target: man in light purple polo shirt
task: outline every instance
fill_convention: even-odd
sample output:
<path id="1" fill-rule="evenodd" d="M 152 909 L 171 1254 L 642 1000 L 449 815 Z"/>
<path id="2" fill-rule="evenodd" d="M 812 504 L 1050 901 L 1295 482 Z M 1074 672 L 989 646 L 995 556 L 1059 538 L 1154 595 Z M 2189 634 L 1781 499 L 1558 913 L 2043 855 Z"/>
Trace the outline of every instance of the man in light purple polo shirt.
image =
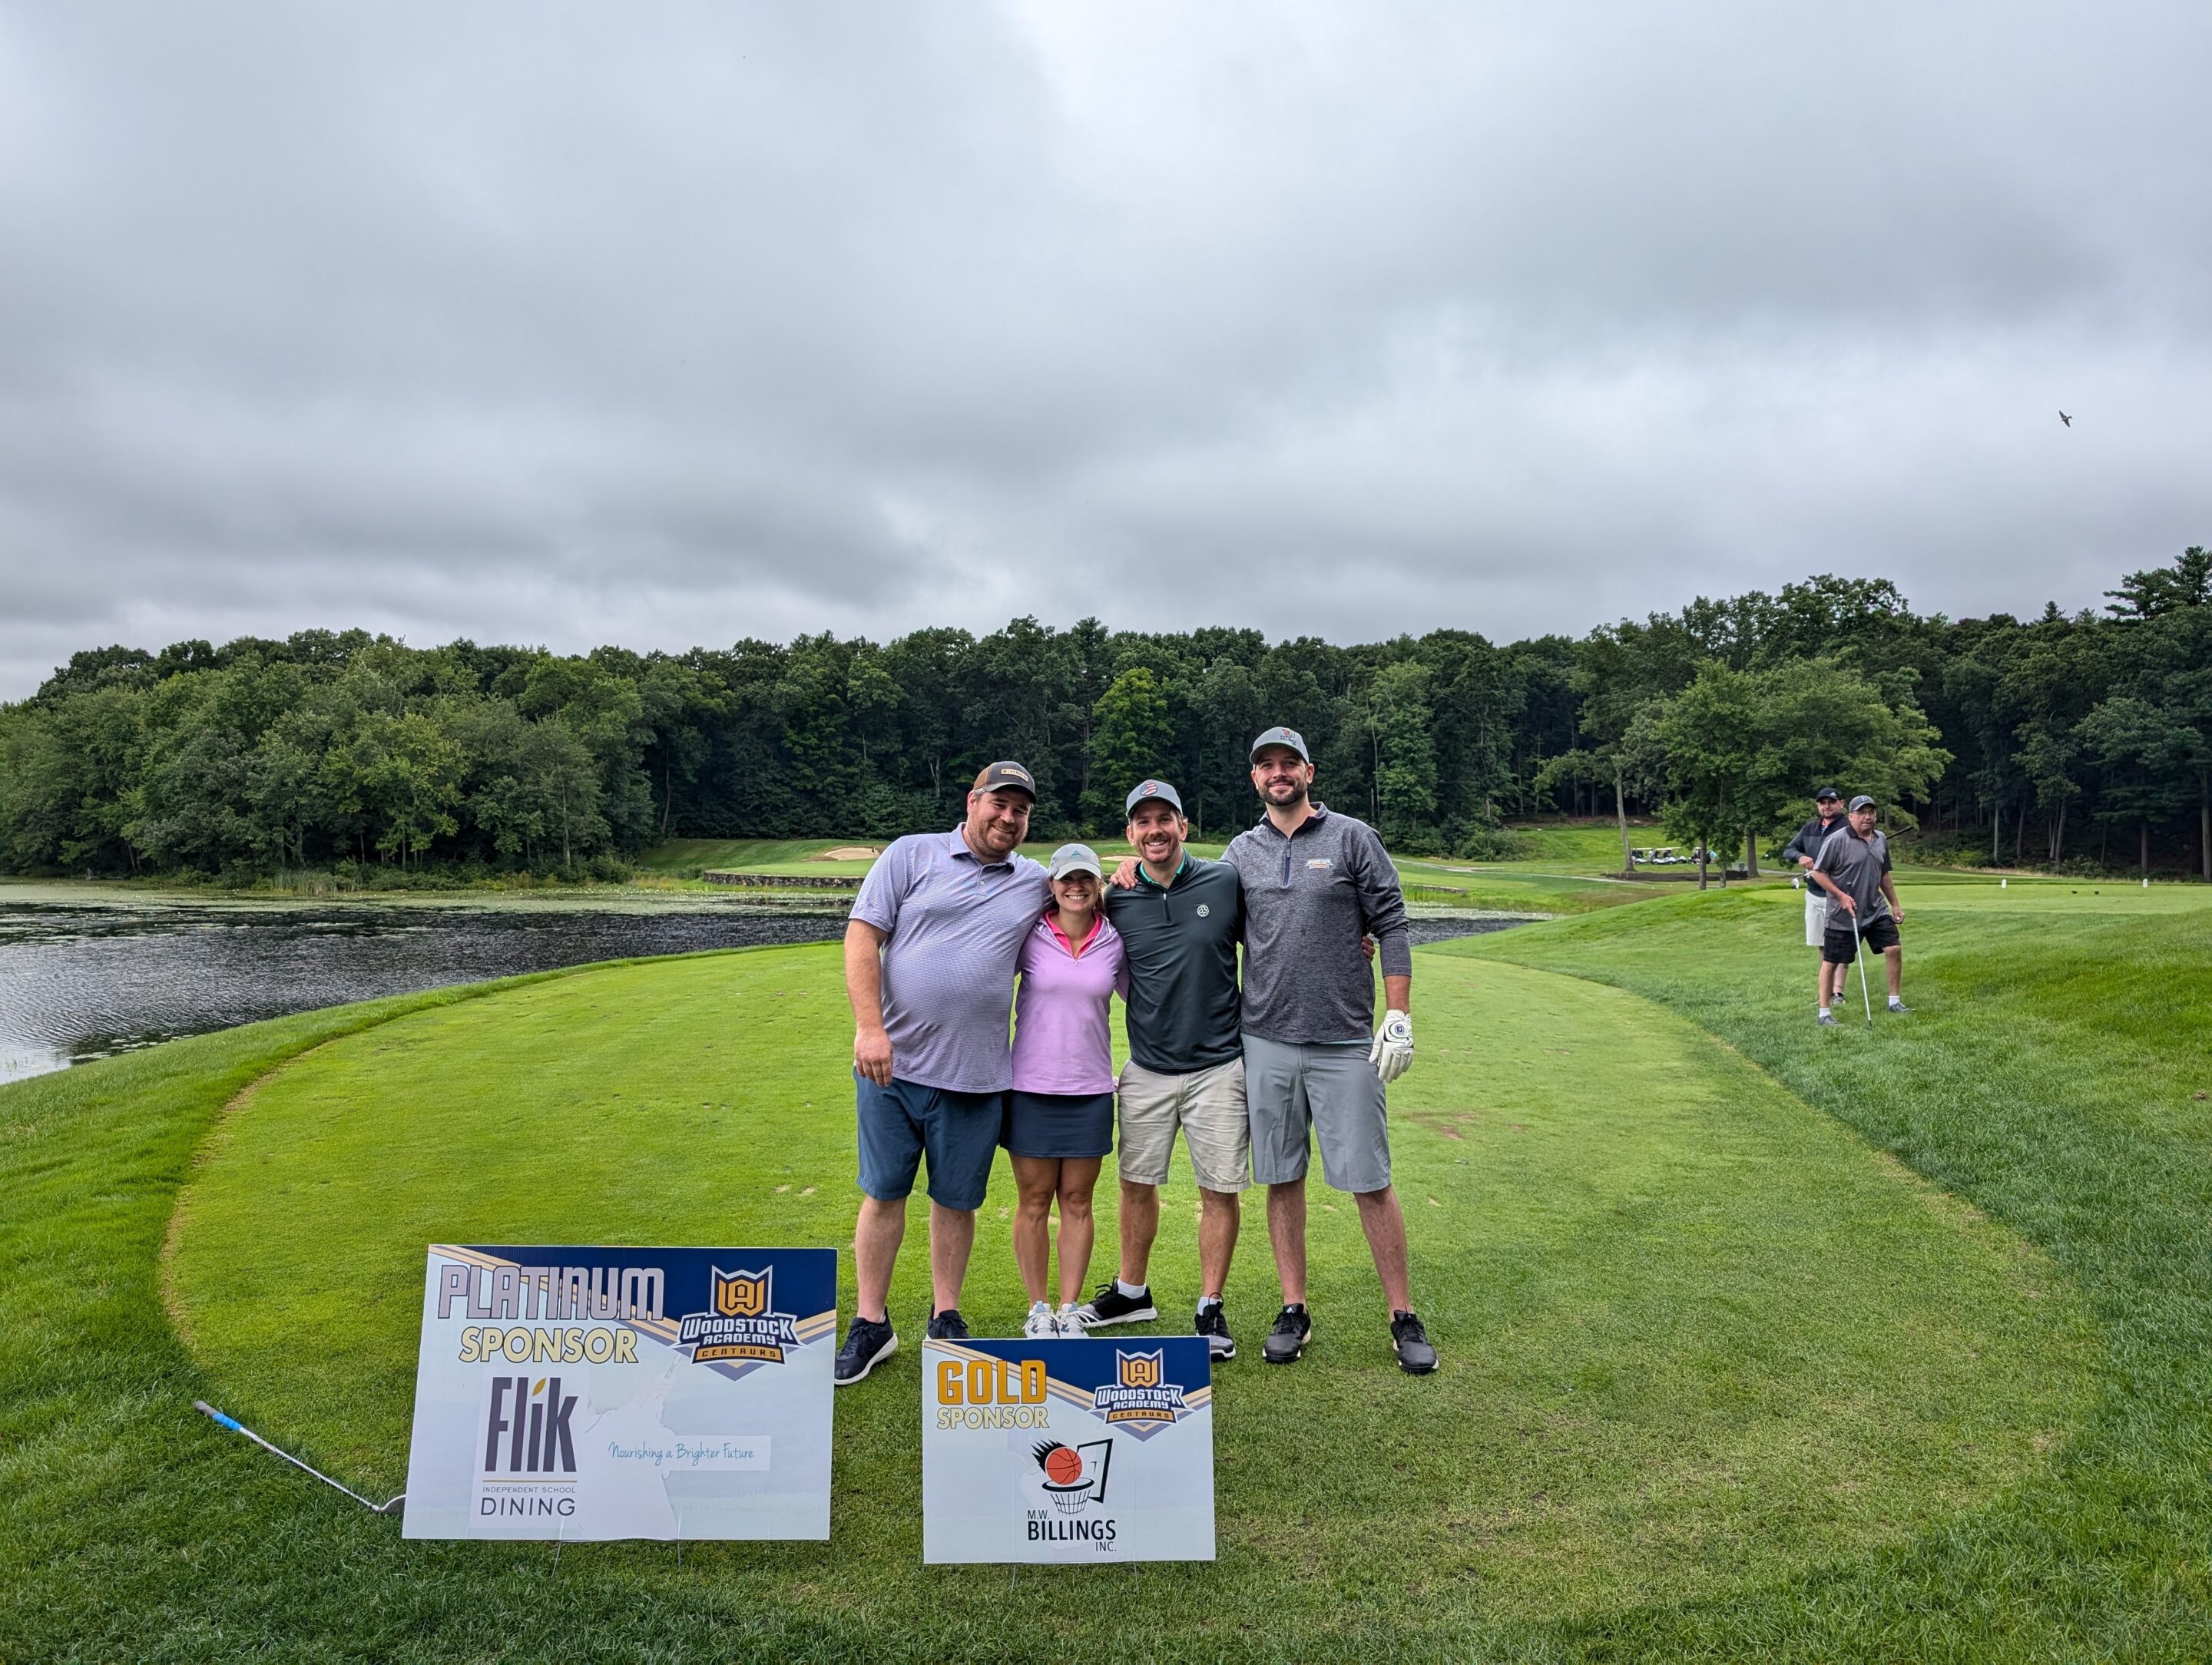
<path id="1" fill-rule="evenodd" d="M 963 1339 L 969 1332 L 957 1308 L 973 1242 L 975 1211 L 984 1199 L 1012 1079 L 1008 1030 L 1019 951 L 1049 898 L 1044 867 L 1018 854 L 1035 796 L 1034 777 L 1018 763 L 1001 761 L 981 771 L 969 793 L 965 823 L 949 833 L 907 836 L 892 842 L 870 872 L 854 908 L 845 941 L 845 977 L 854 1012 L 860 1184 L 864 1194 L 855 1232 L 857 1311 L 834 1366 L 837 1386 L 857 1382 L 898 1346 L 887 1310 L 889 1286 L 905 1228 L 906 1201 L 925 1155 L 928 1169 L 933 1303 L 927 1334 L 933 1339 Z"/>

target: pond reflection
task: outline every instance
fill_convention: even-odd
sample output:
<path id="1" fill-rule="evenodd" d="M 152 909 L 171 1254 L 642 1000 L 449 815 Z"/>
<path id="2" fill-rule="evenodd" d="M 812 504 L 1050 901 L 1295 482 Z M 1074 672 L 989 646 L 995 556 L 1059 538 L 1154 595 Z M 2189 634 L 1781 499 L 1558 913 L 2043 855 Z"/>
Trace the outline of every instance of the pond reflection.
<path id="1" fill-rule="evenodd" d="M 512 909 L 348 905 L 316 908 L 194 907 L 118 908 L 0 904 L 0 1081 L 33 1074 L 185 1036 L 325 1006 L 609 959 L 727 947 L 830 940 L 842 936 L 845 921 L 836 914 Z"/>

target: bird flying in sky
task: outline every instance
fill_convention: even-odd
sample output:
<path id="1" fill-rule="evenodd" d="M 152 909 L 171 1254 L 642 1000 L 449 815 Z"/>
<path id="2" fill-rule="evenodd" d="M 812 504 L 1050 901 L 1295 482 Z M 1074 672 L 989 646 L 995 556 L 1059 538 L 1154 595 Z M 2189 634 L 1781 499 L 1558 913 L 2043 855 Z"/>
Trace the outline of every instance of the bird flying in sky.
<path id="1" fill-rule="evenodd" d="M 2071 416 L 2062 410 L 2058 413 L 2062 423 L 2070 428 L 2071 422 Z"/>

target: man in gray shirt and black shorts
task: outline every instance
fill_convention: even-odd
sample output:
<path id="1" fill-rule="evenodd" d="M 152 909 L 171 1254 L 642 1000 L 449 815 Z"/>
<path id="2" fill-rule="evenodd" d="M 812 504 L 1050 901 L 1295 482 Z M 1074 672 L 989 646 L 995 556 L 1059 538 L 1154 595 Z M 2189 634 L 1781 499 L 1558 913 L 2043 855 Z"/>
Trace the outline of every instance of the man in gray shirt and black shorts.
<path id="1" fill-rule="evenodd" d="M 1391 1182 L 1384 1087 L 1411 1063 L 1409 939 L 1400 881 L 1377 835 L 1364 823 L 1310 800 L 1314 767 L 1302 736 L 1279 726 L 1261 734 L 1251 747 L 1252 780 L 1266 806 L 1266 817 L 1231 842 L 1223 857 L 1241 877 L 1246 917 L 1242 1025 L 1254 1181 L 1268 1185 L 1268 1225 L 1285 1303 L 1262 1349 L 1266 1362 L 1287 1364 L 1301 1357 L 1313 1328 L 1306 1307 L 1305 1183 L 1311 1139 L 1317 1135 L 1327 1183 L 1352 1194 L 1389 1307 L 1394 1350 L 1403 1370 L 1422 1375 L 1436 1370 L 1437 1354 L 1411 1302 L 1404 1218 Z M 1370 933 L 1378 943 L 1388 1011 L 1370 1040 L 1375 983 L 1361 944 Z"/>
<path id="2" fill-rule="evenodd" d="M 1844 824 L 1823 842 L 1811 876 L 1832 897 L 1822 956 L 1836 970 L 1838 992 L 1860 945 L 1879 951 L 1884 957 L 1890 1012 L 1902 1014 L 1909 1010 L 1901 999 L 1901 908 L 1896 896 L 1886 836 L 1875 827 L 1878 810 L 1871 796 L 1854 797 Z M 1833 1013 L 1824 1009 L 1816 1020 L 1823 1025 L 1833 1025 Z"/>

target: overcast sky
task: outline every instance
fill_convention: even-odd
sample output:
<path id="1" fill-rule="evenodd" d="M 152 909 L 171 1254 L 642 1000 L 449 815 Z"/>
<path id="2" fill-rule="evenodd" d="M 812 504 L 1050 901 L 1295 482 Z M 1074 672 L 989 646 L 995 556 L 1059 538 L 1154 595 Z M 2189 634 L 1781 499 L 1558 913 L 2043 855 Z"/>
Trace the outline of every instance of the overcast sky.
<path id="1" fill-rule="evenodd" d="M 67 3 L 0 6 L 0 698 L 21 696 L 76 647 L 362 624 L 408 637 L 651 647 L 1097 616 L 1131 629 L 1234 623 L 1353 641 L 1452 624 L 1510 640 L 1829 571 L 1895 577 L 1919 607 L 1959 614 L 2094 605 L 2118 574 L 2212 539 L 2212 192 L 2203 179 L 2212 8 L 2159 3 L 1439 5 L 655 3 Z"/>

